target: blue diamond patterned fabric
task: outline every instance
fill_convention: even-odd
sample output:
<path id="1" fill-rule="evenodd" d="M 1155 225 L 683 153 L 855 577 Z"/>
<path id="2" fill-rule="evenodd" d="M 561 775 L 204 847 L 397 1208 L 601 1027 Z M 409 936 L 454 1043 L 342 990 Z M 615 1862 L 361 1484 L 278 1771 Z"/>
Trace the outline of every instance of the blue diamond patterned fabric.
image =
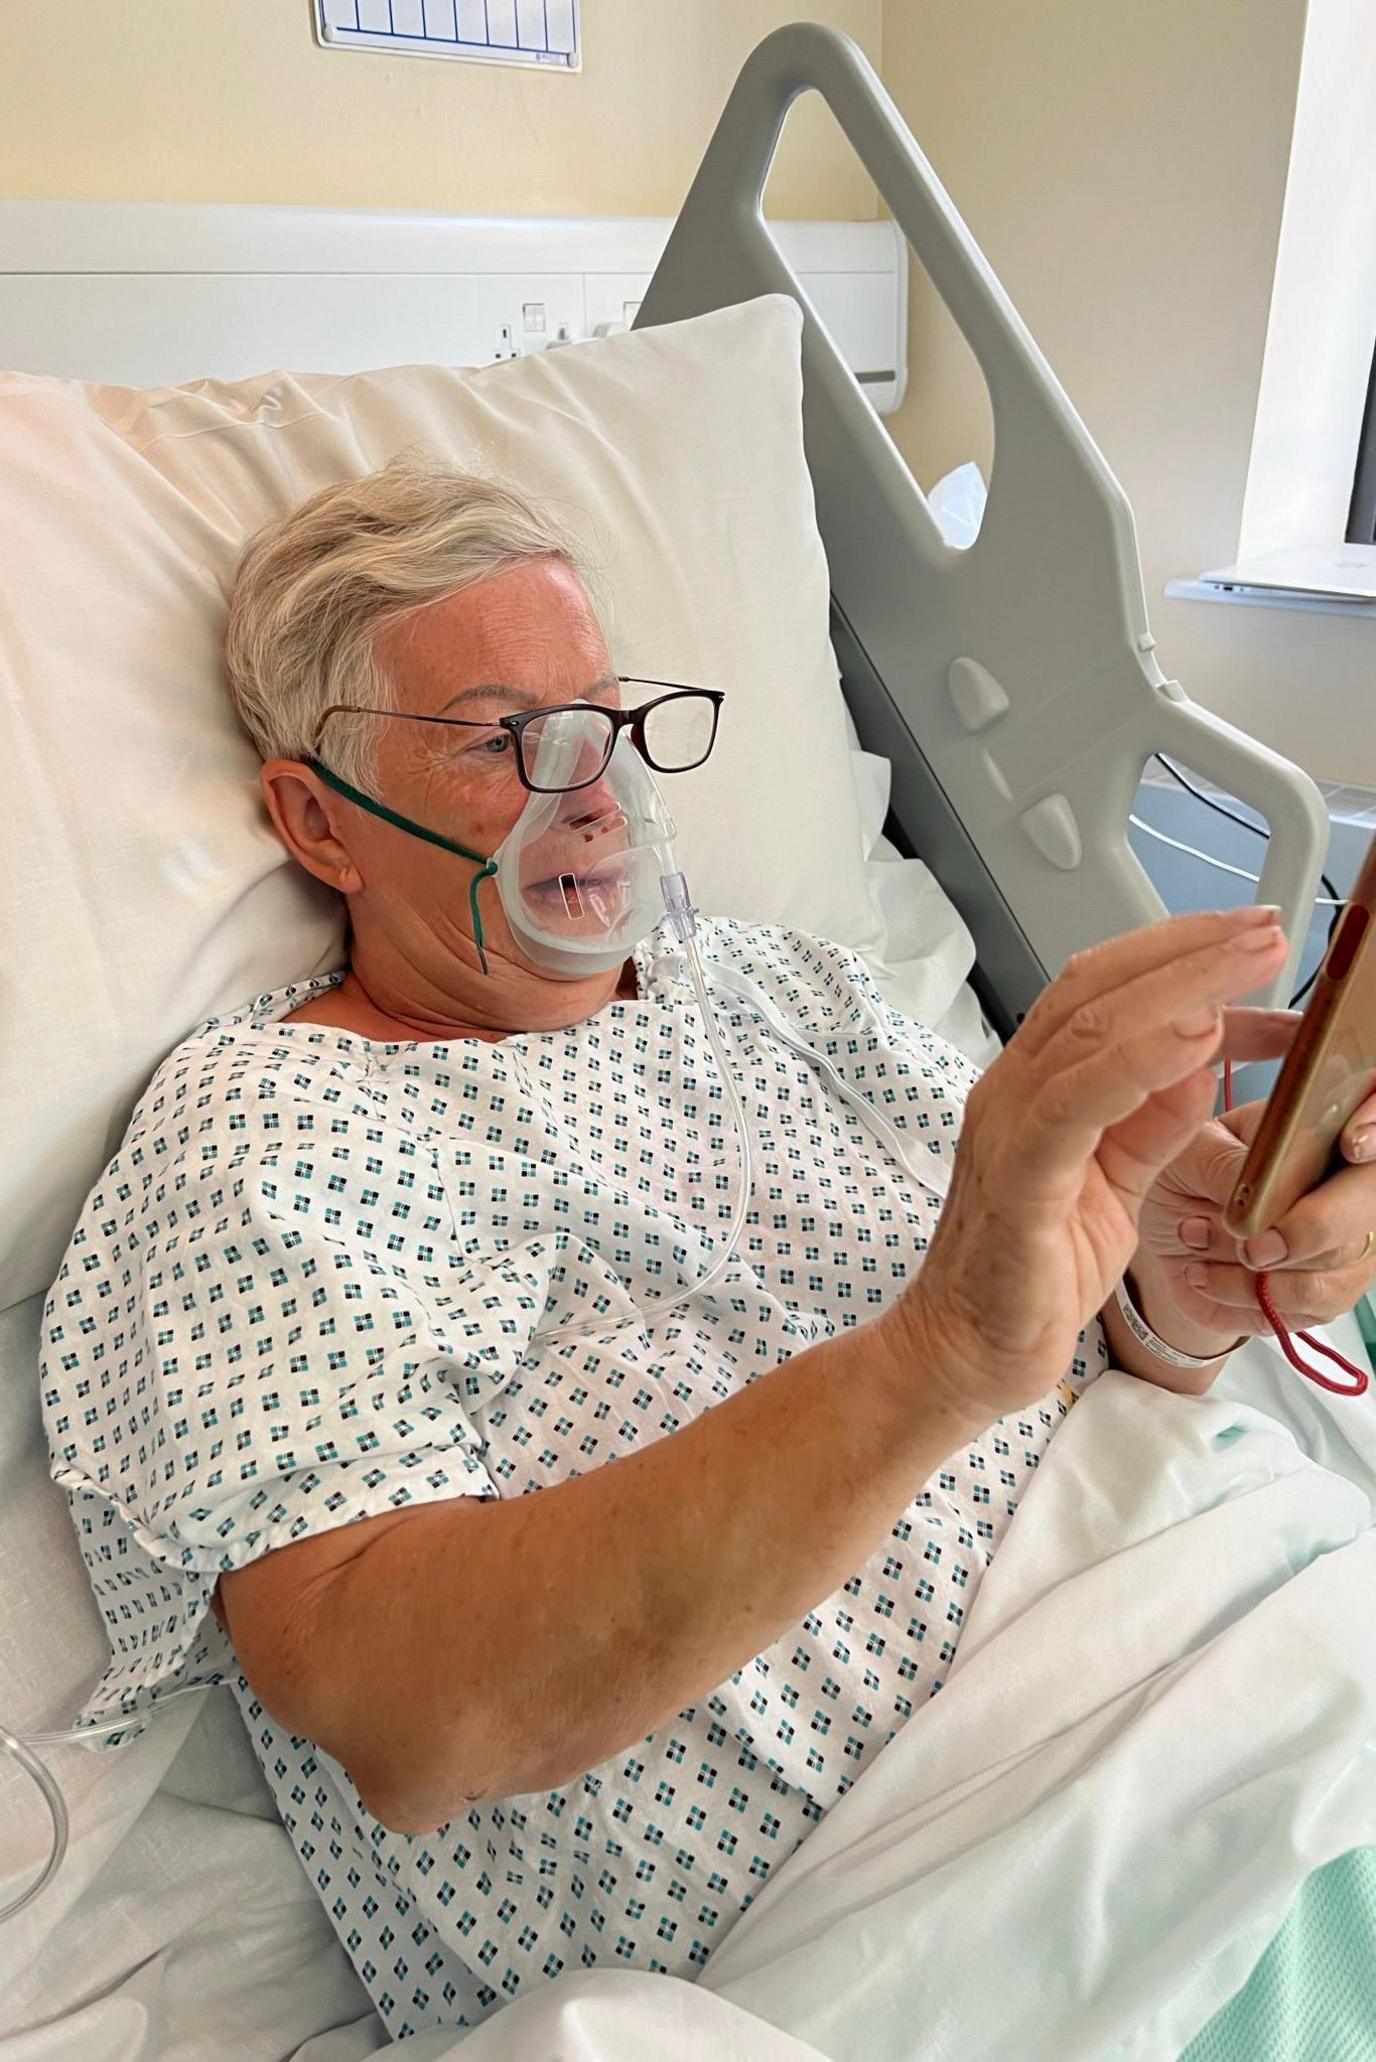
<path id="1" fill-rule="evenodd" d="M 659 1325 L 573 1340 L 533 1340 L 540 1326 L 670 1295 L 705 1272 L 730 1221 L 739 1175 L 731 1119 L 678 949 L 655 938 L 636 953 L 639 993 L 564 1031 L 484 1041 L 384 1042 L 285 1017 L 340 976 L 291 985 L 199 1026 L 160 1066 L 83 1211 L 44 1310 L 42 1388 L 53 1475 L 66 1491 L 112 1652 L 85 1718 L 141 1711 L 183 1684 L 229 1684 L 299 1858 L 392 2036 L 476 2024 L 521 1992 L 570 1968 L 625 1965 L 692 1978 L 775 1871 L 945 1678 L 981 1577 L 1056 1429 L 1107 1356 L 1095 1321 L 1057 1389 L 948 1458 L 862 1569 L 696 1704 L 563 1789 L 478 1803 L 431 1836 L 397 1835 L 372 1818 L 340 1764 L 275 1723 L 254 1697 L 210 1608 L 216 1579 L 295 1539 L 417 1504 L 532 1494 L 672 1433 L 810 1343 L 863 1323 L 899 1293 L 925 1251 L 940 1205 L 887 1155 L 808 1061 L 777 1043 L 735 996 L 721 995 L 718 1020 L 751 1123 L 756 1187 L 737 1264 Z M 704 960 L 736 968 L 895 1125 L 949 1165 L 975 1067 L 940 1037 L 894 1012 L 856 954 L 784 929 L 713 920 L 700 927 Z"/>

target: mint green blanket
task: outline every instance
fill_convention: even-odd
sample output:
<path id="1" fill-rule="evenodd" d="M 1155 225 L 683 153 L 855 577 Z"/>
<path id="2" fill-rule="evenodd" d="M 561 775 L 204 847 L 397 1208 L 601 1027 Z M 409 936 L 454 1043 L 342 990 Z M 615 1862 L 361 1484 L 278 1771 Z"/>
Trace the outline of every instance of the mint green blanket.
<path id="1" fill-rule="evenodd" d="M 1376 1849 L 1362 1847 L 1336 1859 L 1307 1879 L 1274 1940 L 1244 1987 L 1205 2025 L 1179 2062 L 1372 2062 L 1376 2055 Z"/>
<path id="2" fill-rule="evenodd" d="M 1200 2032 L 1179 2062 L 1372 2062 L 1376 2055 L 1376 1849 L 1360 1848 L 1338 1858 L 1306 1879 L 1280 1931 L 1245 1985 Z M 1357 1305 L 1356 1316 L 1372 1367 L 1376 1371 L 1376 1310 L 1367 1296 Z"/>

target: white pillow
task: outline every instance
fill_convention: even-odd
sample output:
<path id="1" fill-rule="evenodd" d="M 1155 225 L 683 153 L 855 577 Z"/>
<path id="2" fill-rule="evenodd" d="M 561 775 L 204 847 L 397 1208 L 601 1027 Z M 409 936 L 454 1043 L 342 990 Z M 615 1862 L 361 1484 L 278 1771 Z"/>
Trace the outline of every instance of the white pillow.
<path id="1" fill-rule="evenodd" d="M 866 889 L 861 828 L 828 629 L 829 584 L 801 442 L 800 312 L 788 297 L 772 296 L 696 319 L 470 371 L 411 366 L 345 377 L 281 375 L 139 392 L 18 374 L 0 375 L 0 810 L 7 862 L 0 876 L 0 1308 L 50 1284 L 78 1211 L 158 1062 L 203 1017 L 342 962 L 342 906 L 284 855 L 260 803 L 256 757 L 224 695 L 221 648 L 228 593 L 243 544 L 261 525 L 327 483 L 373 470 L 401 449 L 424 449 L 509 481 L 557 513 L 589 551 L 620 671 L 721 687 L 727 695 L 717 752 L 704 770 L 666 783 L 693 897 L 706 911 L 788 923 L 874 953 L 883 931 Z"/>

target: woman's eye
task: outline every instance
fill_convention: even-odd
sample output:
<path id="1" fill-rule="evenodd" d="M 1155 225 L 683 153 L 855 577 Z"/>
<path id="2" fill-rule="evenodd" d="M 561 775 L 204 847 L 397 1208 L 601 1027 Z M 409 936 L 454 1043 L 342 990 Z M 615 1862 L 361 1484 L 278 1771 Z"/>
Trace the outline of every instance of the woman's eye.
<path id="1" fill-rule="evenodd" d="M 475 756 L 495 760 L 505 756 L 509 753 L 512 741 L 506 732 L 497 732 L 478 741 L 466 750 L 464 757 Z"/>

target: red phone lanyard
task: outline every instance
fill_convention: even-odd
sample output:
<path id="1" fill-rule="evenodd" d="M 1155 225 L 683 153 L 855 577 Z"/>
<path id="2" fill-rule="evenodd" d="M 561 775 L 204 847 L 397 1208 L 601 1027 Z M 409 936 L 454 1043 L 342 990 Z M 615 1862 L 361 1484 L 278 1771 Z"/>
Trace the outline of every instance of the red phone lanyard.
<path id="1" fill-rule="evenodd" d="M 1307 1366 L 1296 1350 L 1293 1338 L 1277 1311 L 1270 1290 L 1268 1273 L 1259 1270 L 1254 1277 L 1258 1301 L 1289 1363 L 1314 1383 L 1337 1395 L 1358 1397 L 1366 1392 L 1369 1382 L 1368 1372 L 1355 1365 L 1338 1352 L 1304 1331 L 1294 1335 L 1314 1350 L 1340 1366 L 1356 1379 L 1352 1384 L 1339 1383 L 1318 1370 Z M 1226 1111 L 1232 1108 L 1231 1062 L 1224 1060 L 1224 1104 Z"/>

